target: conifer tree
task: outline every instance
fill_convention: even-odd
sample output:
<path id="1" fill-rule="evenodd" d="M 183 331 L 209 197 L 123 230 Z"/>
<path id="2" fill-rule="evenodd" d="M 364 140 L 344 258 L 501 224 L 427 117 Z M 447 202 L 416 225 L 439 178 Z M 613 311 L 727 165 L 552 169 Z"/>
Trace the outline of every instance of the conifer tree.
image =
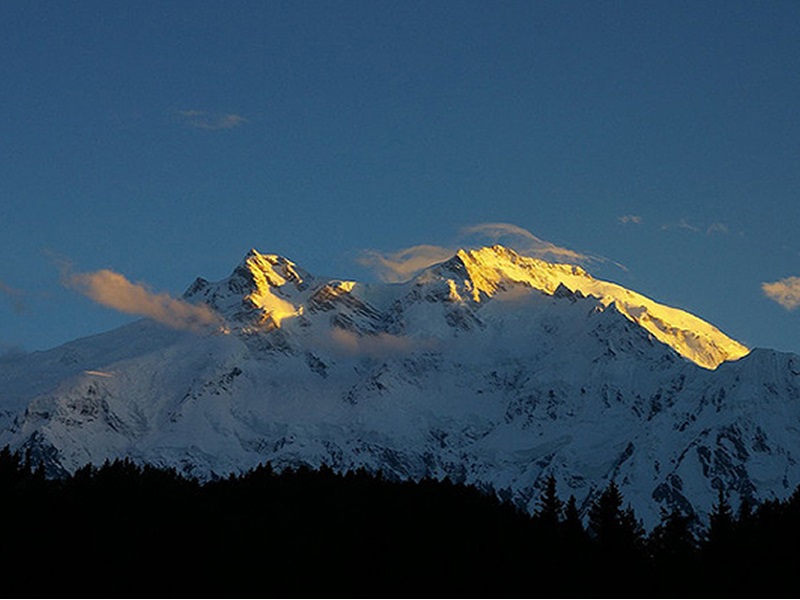
<path id="1" fill-rule="evenodd" d="M 628 555 L 636 554 L 641 548 L 644 532 L 631 507 L 623 509 L 623 497 L 615 482 L 611 481 L 605 491 L 598 497 L 590 508 L 589 517 L 589 531 L 601 550 Z"/>
<path id="2" fill-rule="evenodd" d="M 666 595 L 685 597 L 697 593 L 695 586 L 697 540 L 691 528 L 692 517 L 675 508 L 670 511 L 662 510 L 661 521 L 652 531 L 647 540 L 650 558 L 660 581 L 661 591 Z"/>
<path id="3" fill-rule="evenodd" d="M 564 509 L 564 517 L 562 525 L 563 538 L 567 545 L 572 545 L 576 547 L 583 545 L 587 538 L 587 534 L 582 522 L 579 511 L 577 507 L 577 502 L 574 495 L 570 495 L 568 500 Z"/>
<path id="4" fill-rule="evenodd" d="M 615 579 L 622 588 L 618 593 L 623 594 L 631 593 L 635 590 L 641 590 L 647 579 L 645 570 L 646 560 L 644 549 L 644 529 L 637 519 L 631 507 L 623 508 L 623 496 L 613 479 L 608 486 L 592 504 L 588 517 L 588 525 L 595 551 L 594 560 L 590 566 L 596 578 L 608 586 Z M 626 577 L 620 581 L 618 569 L 619 564 L 626 564 Z"/>
<path id="5" fill-rule="evenodd" d="M 713 505 L 709 518 L 704 542 L 702 556 L 707 575 L 708 585 L 717 582 L 716 593 L 719 593 L 719 585 L 724 583 L 730 587 L 732 581 L 740 575 L 732 565 L 732 561 L 735 555 L 734 547 L 735 539 L 735 522 L 731 506 L 721 485 L 718 489 L 718 496 L 717 503 Z"/>
<path id="6" fill-rule="evenodd" d="M 543 531 L 546 535 L 555 536 L 559 530 L 559 526 L 562 520 L 563 502 L 558 498 L 556 478 L 552 474 L 547 477 L 544 490 L 540 498 L 535 514 Z"/>
<path id="7" fill-rule="evenodd" d="M 718 498 L 717 503 L 713 505 L 709 520 L 708 536 L 707 545 L 710 547 L 718 547 L 721 549 L 730 544 L 732 537 L 735 523 L 731 506 L 721 486 L 718 489 Z"/>

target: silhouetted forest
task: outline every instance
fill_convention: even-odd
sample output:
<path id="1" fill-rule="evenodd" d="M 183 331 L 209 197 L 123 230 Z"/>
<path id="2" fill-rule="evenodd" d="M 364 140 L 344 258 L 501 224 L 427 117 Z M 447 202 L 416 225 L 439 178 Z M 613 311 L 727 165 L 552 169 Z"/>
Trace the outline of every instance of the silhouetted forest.
<path id="1" fill-rule="evenodd" d="M 646 533 L 613 482 L 593 502 L 584 526 L 573 498 L 558 498 L 555 479 L 549 479 L 532 515 L 479 490 L 445 481 L 399 482 L 362 471 L 339 475 L 328 469 L 274 471 L 267 465 L 240 476 L 202 483 L 178 475 L 175 471 L 137 465 L 126 460 L 81 469 L 67 478 L 50 479 L 21 454 L 0 450 L 0 488 L 3 516 L 1 579 L 6 597 L 418 597 L 794 597 L 800 563 L 800 492 L 783 502 L 770 502 L 734 511 L 721 493 L 707 525 L 694 534 L 689 517 L 676 512 L 664 515 L 661 524 Z"/>

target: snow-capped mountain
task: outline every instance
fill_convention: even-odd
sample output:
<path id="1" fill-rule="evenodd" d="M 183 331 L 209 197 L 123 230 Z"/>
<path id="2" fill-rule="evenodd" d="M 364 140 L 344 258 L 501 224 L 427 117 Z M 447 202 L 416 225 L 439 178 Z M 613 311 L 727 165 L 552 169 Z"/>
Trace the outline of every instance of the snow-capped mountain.
<path id="1" fill-rule="evenodd" d="M 562 497 L 573 495 L 584 506 L 613 479 L 647 527 L 657 523 L 660 507 L 680 506 L 704 519 L 722 486 L 733 500 L 784 498 L 800 483 L 800 356 L 759 349 L 751 351 L 699 318 L 591 276 L 577 266 L 548 263 L 497 246 L 460 252 L 403 284 L 368 284 L 314 277 L 285 258 L 251 251 L 227 279 L 215 283 L 198 278 L 185 293 L 184 302 L 211 307 L 218 320 L 201 331 L 173 330 L 147 319 L 53 349 L 0 361 L 0 445 L 27 448 L 54 473 L 125 456 L 206 478 L 246 470 L 266 461 L 278 466 L 327 464 L 340 471 L 361 466 L 403 478 L 443 476 L 497 490 L 503 496 L 532 507 L 548 474 L 555 474 Z"/>

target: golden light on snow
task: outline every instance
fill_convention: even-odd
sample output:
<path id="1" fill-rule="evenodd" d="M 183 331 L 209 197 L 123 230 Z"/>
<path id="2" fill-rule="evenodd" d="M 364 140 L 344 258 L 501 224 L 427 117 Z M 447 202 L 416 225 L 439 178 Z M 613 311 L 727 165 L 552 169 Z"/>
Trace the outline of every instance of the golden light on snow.
<path id="1" fill-rule="evenodd" d="M 478 235 L 496 239 L 510 236 L 521 240 L 522 246 L 521 250 L 527 255 L 532 255 L 546 259 L 561 260 L 577 262 L 586 262 L 593 258 L 570 249 L 562 247 L 540 238 L 524 228 L 510 223 L 496 222 L 489 223 L 483 223 L 463 228 L 461 231 L 463 235 Z"/>
<path id="2" fill-rule="evenodd" d="M 265 319 L 271 320 L 275 326 L 280 327 L 283 320 L 287 318 L 299 316 L 304 311 L 302 306 L 295 306 L 287 300 L 278 296 L 274 289 L 284 286 L 288 281 L 286 277 L 275 269 L 275 265 L 269 258 L 275 258 L 252 251 L 246 262 L 255 284 L 256 288 L 253 292 L 247 295 L 246 299 L 255 307 L 263 310 Z M 287 261 L 283 266 L 290 277 L 297 281 L 301 281 L 300 277 L 292 264 Z"/>
<path id="3" fill-rule="evenodd" d="M 679 309 L 663 305 L 614 283 L 595 279 L 580 267 L 572 264 L 553 263 L 519 254 L 500 245 L 471 250 L 459 250 L 455 257 L 462 264 L 444 277 L 449 303 L 482 302 L 493 298 L 512 299 L 516 290 L 539 290 L 552 296 L 562 285 L 571 291 L 596 298 L 605 307 L 613 305 L 623 315 L 649 332 L 653 337 L 700 366 L 713 370 L 724 361 L 739 359 L 749 353 L 749 349 L 698 317 Z M 107 269 L 89 273 L 65 273 L 66 284 L 101 304 L 127 313 L 145 316 L 174 328 L 208 331 L 215 329 L 222 334 L 231 333 L 230 326 L 208 304 L 195 304 L 151 291 L 141 284 L 130 282 L 123 276 Z M 243 299 L 255 314 L 254 330 L 282 327 L 287 320 L 304 314 L 309 288 L 319 292 L 325 288 L 333 296 L 352 293 L 357 283 L 350 281 L 327 281 L 322 288 L 312 286 L 314 278 L 304 282 L 306 274 L 290 261 L 277 255 L 262 255 L 253 249 L 245 260 L 247 293 Z M 418 347 L 419 340 L 385 333 L 358 335 L 343 329 L 334 328 L 327 343 L 339 350 L 354 355 L 381 355 L 401 353 Z M 764 284 L 765 293 L 788 308 L 800 306 L 800 278 L 791 278 L 770 284 Z M 396 258 L 398 262 L 406 261 L 414 270 L 434 257 L 441 258 L 438 247 L 424 246 Z M 441 274 L 433 269 L 425 278 L 435 278 Z"/>
<path id="4" fill-rule="evenodd" d="M 289 317 L 299 316 L 302 312 L 302 306 L 296 307 L 290 302 L 278 297 L 268 289 L 262 289 L 248 295 L 247 298 L 253 305 L 264 310 L 265 316 L 272 320 L 277 327 L 280 327 L 283 320 Z"/>
<path id="5" fill-rule="evenodd" d="M 472 294 L 475 301 L 480 301 L 481 295 L 492 296 L 504 280 L 518 282 L 552 295 L 561 283 L 573 292 L 579 291 L 584 295 L 597 297 L 606 307 L 613 303 L 623 315 L 642 326 L 658 340 L 670 346 L 681 355 L 706 368 L 713 369 L 723 362 L 740 358 L 750 353 L 747 347 L 732 339 L 707 322 L 685 311 L 660 304 L 644 296 L 613 283 L 595 279 L 578 266 L 566 264 L 556 264 L 533 258 L 522 256 L 501 246 L 495 246 L 467 251 L 461 250 L 458 254 L 467 269 L 472 285 Z"/>

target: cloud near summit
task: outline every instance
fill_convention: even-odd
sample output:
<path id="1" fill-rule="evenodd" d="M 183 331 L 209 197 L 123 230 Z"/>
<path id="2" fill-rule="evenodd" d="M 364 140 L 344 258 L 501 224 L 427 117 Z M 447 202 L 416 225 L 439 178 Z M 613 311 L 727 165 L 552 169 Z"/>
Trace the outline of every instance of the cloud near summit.
<path id="1" fill-rule="evenodd" d="M 516 225 L 501 222 L 485 223 L 463 228 L 461 232 L 462 237 L 477 237 L 487 239 L 494 243 L 502 243 L 525 255 L 552 261 L 581 262 L 589 262 L 597 258 L 567 248 L 561 247 L 540 238 L 529 231 Z"/>
<path id="2" fill-rule="evenodd" d="M 218 325 L 221 319 L 206 305 L 195 305 L 173 297 L 165 293 L 154 293 L 141 284 L 131 282 L 122 275 L 110 270 L 104 269 L 93 272 L 83 273 L 64 272 L 61 279 L 65 285 L 102 305 L 125 313 L 147 317 L 175 329 L 199 331 L 209 326 Z"/>
<path id="3" fill-rule="evenodd" d="M 394 252 L 383 252 L 375 250 L 364 250 L 357 259 L 358 263 L 374 270 L 382 281 L 390 283 L 405 282 L 424 269 L 447 260 L 456 254 L 459 248 L 474 248 L 499 243 L 509 247 L 524 255 L 556 262 L 581 263 L 605 260 L 594 256 L 586 255 L 570 249 L 558 246 L 536 236 L 528 230 L 514 224 L 499 222 L 493 222 L 467 226 L 460 230 L 455 244 L 451 246 L 444 246 L 425 244 L 417 245 Z"/>
<path id="4" fill-rule="evenodd" d="M 364 250 L 357 259 L 358 264 L 372 268 L 383 282 L 398 283 L 406 281 L 422 270 L 434 264 L 445 261 L 454 255 L 457 250 L 433 245 L 417 245 L 392 253 L 382 253 L 378 251 L 370 250 Z"/>

